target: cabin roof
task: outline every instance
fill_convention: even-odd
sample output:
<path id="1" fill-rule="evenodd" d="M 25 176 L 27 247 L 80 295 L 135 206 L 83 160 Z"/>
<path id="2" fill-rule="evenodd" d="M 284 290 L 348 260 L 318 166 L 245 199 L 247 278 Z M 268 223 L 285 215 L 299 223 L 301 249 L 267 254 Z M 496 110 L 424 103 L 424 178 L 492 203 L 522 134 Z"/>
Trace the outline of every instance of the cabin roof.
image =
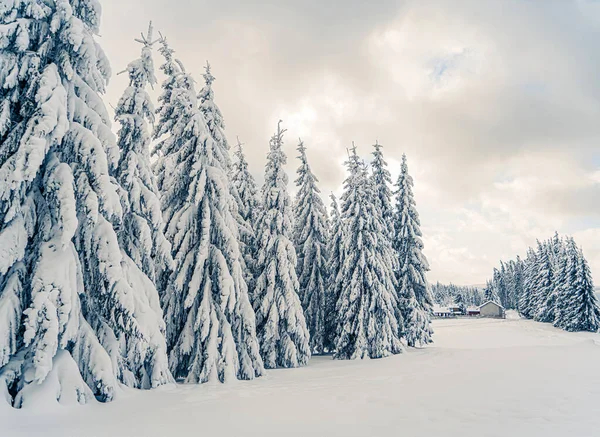
<path id="1" fill-rule="evenodd" d="M 500 308 L 504 310 L 504 307 L 498 303 L 494 301 L 489 300 L 485 302 L 478 307 L 480 309 L 486 305 L 491 303 Z"/>

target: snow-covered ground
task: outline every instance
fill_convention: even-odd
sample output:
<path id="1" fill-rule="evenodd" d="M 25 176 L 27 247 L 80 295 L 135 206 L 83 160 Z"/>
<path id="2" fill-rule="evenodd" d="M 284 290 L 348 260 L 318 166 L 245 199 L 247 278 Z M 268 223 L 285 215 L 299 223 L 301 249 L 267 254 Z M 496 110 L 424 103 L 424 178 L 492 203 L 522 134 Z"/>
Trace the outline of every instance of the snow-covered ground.
<path id="1" fill-rule="evenodd" d="M 0 436 L 161 436 L 340 436 L 560 436 L 583 437 L 600 435 L 600 335 L 564 332 L 543 324 L 511 318 L 505 320 L 479 319 L 438 320 L 434 322 L 435 344 L 428 348 L 381 360 L 342 362 L 325 357 L 314 357 L 307 368 L 271 371 L 266 377 L 253 381 L 221 385 L 169 386 L 146 392 L 129 390 L 113 403 L 67 407 L 56 405 L 41 412 L 33 410 L 15 410 L 0 405 Z"/>

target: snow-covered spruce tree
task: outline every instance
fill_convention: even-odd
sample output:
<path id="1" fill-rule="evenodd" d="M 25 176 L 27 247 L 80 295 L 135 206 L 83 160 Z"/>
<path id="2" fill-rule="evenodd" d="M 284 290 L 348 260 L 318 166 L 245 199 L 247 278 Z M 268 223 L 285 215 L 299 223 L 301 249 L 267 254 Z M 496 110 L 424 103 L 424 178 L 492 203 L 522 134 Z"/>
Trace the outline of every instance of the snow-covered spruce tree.
<path id="1" fill-rule="evenodd" d="M 287 189 L 288 178 L 284 171 L 286 156 L 282 149 L 284 132 L 279 121 L 276 134 L 271 138 L 265 169 L 265 182 L 262 188 L 262 209 L 258 224 L 259 246 L 257 261 L 257 269 L 258 275 L 253 296 L 257 323 L 257 330 L 262 357 L 267 368 L 283 367 L 288 368 L 306 365 L 310 357 L 309 334 L 298 293 L 299 287 L 296 271 L 297 256 L 292 241 L 292 205 Z"/>
<path id="2" fill-rule="evenodd" d="M 589 266 L 580 248 L 577 247 L 573 239 L 569 238 L 566 243 L 566 255 L 564 282 L 557 297 L 555 325 L 567 331 L 584 331 L 597 332 L 600 327 L 600 311 L 594 289 Z"/>
<path id="3" fill-rule="evenodd" d="M 571 278 L 575 278 L 577 267 L 577 248 L 575 244 L 571 244 L 568 237 L 562 244 L 560 255 L 556 257 L 554 264 L 555 273 L 554 277 L 553 292 L 555 296 L 554 313 L 554 318 L 553 322 L 554 326 L 561 328 L 566 325 L 570 304 L 571 290 Z"/>
<path id="4" fill-rule="evenodd" d="M 396 274 L 398 290 L 397 295 L 404 322 L 404 329 L 403 334 L 409 346 L 423 345 L 431 342 L 432 330 L 430 324 L 433 301 L 426 273 L 429 269 L 428 263 L 422 251 L 423 247 L 419 216 L 417 211 L 413 193 L 413 180 L 408 171 L 406 155 L 403 155 L 400 174 L 397 183 L 397 196 L 394 214 L 394 223 L 395 231 L 392 243 L 397 257 L 398 263 Z"/>
<path id="5" fill-rule="evenodd" d="M 119 161 L 119 151 L 110 128 L 110 119 L 100 96 L 110 73 L 108 61 L 93 36 L 98 32 L 101 8 L 97 1 L 58 0 L 51 2 L 25 1 L 4 3 L 0 10 L 0 312 L 0 388 L 7 400 L 17 407 L 26 404 L 51 381 L 53 399 L 84 402 L 94 397 L 105 402 L 113 399 L 119 381 L 131 386 L 145 387 L 156 386 L 169 380 L 152 335 L 156 330 L 142 314 L 148 307 L 144 288 L 150 281 L 123 254 L 115 231 L 122 226 L 123 213 L 119 193 L 123 190 L 110 175 Z"/>
<path id="6" fill-rule="evenodd" d="M 324 352 L 325 338 L 325 310 L 328 282 L 327 271 L 328 259 L 327 255 L 328 225 L 327 212 L 319 193 L 317 185 L 318 180 L 311 170 L 306 154 L 306 148 L 301 140 L 298 146 L 300 166 L 297 170 L 298 177 L 295 181 L 298 189 L 294 205 L 294 242 L 298 259 L 297 266 L 297 274 L 300 287 L 299 294 L 310 336 L 310 343 L 311 353 L 320 354 Z"/>
<path id="7" fill-rule="evenodd" d="M 120 244 L 131 259 L 154 284 L 162 274 L 172 268 L 171 248 L 163 233 L 163 224 L 158 192 L 150 164 L 150 135 L 147 122 L 154 123 L 154 107 L 146 90 L 147 85 L 153 86 L 156 82 L 152 53 L 152 25 L 150 24 L 147 35 L 135 40 L 142 44 L 141 57 L 130 63 L 125 71 L 129 74 L 130 83 L 124 92 L 115 110 L 115 116 L 121 127 L 118 133 L 118 143 L 121 153 L 115 176 L 125 193 L 122 229 L 118 236 Z"/>
<path id="8" fill-rule="evenodd" d="M 251 299 L 253 303 L 252 295 L 256 274 L 257 238 L 256 238 L 258 218 L 260 214 L 260 203 L 258 199 L 258 192 L 255 181 L 249 170 L 247 161 L 243 152 L 242 143 L 238 140 L 234 154 L 236 159 L 233 162 L 231 179 L 237 193 L 238 207 L 238 211 L 242 219 L 246 226 L 240 227 L 240 248 L 242 252 L 245 263 L 245 276 Z"/>
<path id="9" fill-rule="evenodd" d="M 503 301 L 502 296 L 506 296 L 505 284 L 504 283 L 504 278 L 501 270 L 494 268 L 493 273 L 493 278 L 491 284 L 492 288 L 491 297 L 493 301 L 501 305 L 506 305 Z M 501 269 L 504 269 L 504 264 L 505 263 L 501 262 Z"/>
<path id="10" fill-rule="evenodd" d="M 522 295 L 524 291 L 524 262 L 518 255 L 513 267 L 513 275 L 512 289 L 511 293 L 509 297 L 512 309 L 518 309 L 518 304 Z"/>
<path id="11" fill-rule="evenodd" d="M 165 328 L 156 285 L 163 285 L 164 276 L 168 275 L 173 266 L 170 245 L 164 236 L 162 216 L 158 193 L 150 162 L 148 121 L 154 122 L 154 108 L 145 86 L 156 84 L 152 55 L 153 31 L 151 23 L 147 34 L 136 40 L 142 44 L 141 57 L 130 63 L 125 71 L 129 74 L 130 83 L 124 92 L 115 109 L 115 117 L 121 126 L 118 135 L 118 143 L 121 153 L 114 175 L 122 188 L 121 193 L 123 209 L 123 219 L 118 238 L 123 251 L 128 280 L 136 292 L 137 304 L 147 320 L 146 336 L 156 346 L 153 355 L 146 358 L 146 365 L 149 374 L 156 373 L 163 375 L 169 375 L 164 334 Z"/>
<path id="12" fill-rule="evenodd" d="M 372 172 L 372 182 L 374 185 L 376 194 L 375 201 L 378 202 L 378 208 L 381 210 L 384 224 L 388 232 L 388 237 L 391 241 L 395 232 L 394 227 L 394 221 L 393 217 L 394 213 L 392 203 L 392 193 L 391 188 L 392 182 L 391 175 L 387 168 L 387 163 L 383 157 L 382 146 L 377 141 L 374 146 L 373 156 L 373 160 L 371 164 Z"/>
<path id="13" fill-rule="evenodd" d="M 225 126 L 222 114 L 214 99 L 214 92 L 212 85 L 215 79 L 211 72 L 210 64 L 207 62 L 203 76 L 205 84 L 199 93 L 198 98 L 200 105 L 200 109 L 205 119 L 211 135 L 214 141 L 219 147 L 215 148 L 223 153 L 222 160 L 226 164 L 227 174 L 232 182 L 228 185 L 235 202 L 231 204 L 232 212 L 238 223 L 239 242 L 242 255 L 243 268 L 245 280 L 248 286 L 249 293 L 253 289 L 254 283 L 253 265 L 254 261 L 251 257 L 251 252 L 256 250 L 254 223 L 247 221 L 243 212 L 247 207 L 246 203 L 241 198 L 237 188 L 237 184 L 233 183 L 233 169 L 229 153 L 230 147 L 225 134 Z"/>
<path id="14" fill-rule="evenodd" d="M 336 308 L 338 314 L 335 359 L 379 358 L 402 352 L 403 348 L 398 336 L 400 330 L 396 315 L 397 304 L 394 294 L 393 261 L 385 246 L 386 232 L 381 213 L 373 199 L 375 195 L 375 189 L 367 173 L 366 167 L 353 148 L 348 163 L 349 175 L 344 184 L 342 212 L 345 257 L 339 276 L 342 285 Z"/>
<path id="15" fill-rule="evenodd" d="M 166 227 L 165 234 L 172 244 L 175 267 L 163 297 L 171 371 L 175 377 L 190 382 L 203 382 L 211 380 L 252 379 L 264 372 L 256 336 L 254 315 L 248 298 L 247 287 L 243 277 L 242 264 L 238 241 L 238 223 L 234 214 L 234 200 L 229 187 L 227 150 L 214 141 L 198 105 L 193 79 L 185 72 L 181 63 L 173 61 L 173 52 L 163 38 L 161 52 L 166 56 L 166 62 L 162 67 L 167 76 L 161 98 L 160 119 L 156 133 L 167 135 L 156 147 L 157 159 L 154 169 L 159 175 L 159 185 Z"/>
<path id="16" fill-rule="evenodd" d="M 538 246 L 536 259 L 537 263 L 536 267 L 535 286 L 534 293 L 532 297 L 532 304 L 534 311 L 534 317 L 535 321 L 552 323 L 554 320 L 555 298 L 554 287 L 554 258 L 551 246 L 546 243 L 543 244 L 538 241 Z"/>
<path id="17" fill-rule="evenodd" d="M 527 256 L 524 262 L 523 271 L 523 290 L 518 302 L 518 310 L 521 316 L 530 319 L 534 316 L 533 296 L 535 289 L 535 280 L 537 272 L 537 257 L 535 251 L 530 247 L 527 252 Z"/>
<path id="18" fill-rule="evenodd" d="M 328 260 L 327 272 L 328 278 L 328 283 L 325 304 L 325 349 L 332 353 L 335 349 L 337 324 L 338 322 L 336 308 L 337 301 L 341 291 L 342 282 L 340 276 L 341 268 L 343 264 L 344 254 L 344 246 L 343 227 L 339 208 L 337 200 L 333 192 L 330 196 L 331 200 L 331 209 L 329 237 L 327 248 Z"/>
<path id="19" fill-rule="evenodd" d="M 493 281 L 486 281 L 486 286 L 484 290 L 484 302 L 492 301 L 493 302 L 500 303 L 500 299 L 498 295 L 496 286 L 495 286 Z M 493 270 L 497 271 L 497 268 Z"/>

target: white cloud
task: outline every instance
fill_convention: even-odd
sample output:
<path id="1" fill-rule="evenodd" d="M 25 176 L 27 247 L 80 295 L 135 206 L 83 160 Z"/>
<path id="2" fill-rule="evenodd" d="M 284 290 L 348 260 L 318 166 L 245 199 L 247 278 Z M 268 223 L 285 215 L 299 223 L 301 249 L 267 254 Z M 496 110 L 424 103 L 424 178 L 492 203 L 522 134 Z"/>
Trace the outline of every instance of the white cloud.
<path id="1" fill-rule="evenodd" d="M 343 162 L 346 148 L 355 140 L 362 155 L 367 155 L 376 138 L 383 146 L 395 178 L 402 153 L 407 152 L 425 236 L 426 253 L 432 263 L 431 279 L 464 283 L 482 283 L 498 260 L 524 254 L 526 246 L 557 231 L 575 235 L 588 255 L 596 278 L 600 277 L 600 255 L 593 251 L 600 231 L 600 157 L 597 152 L 600 111 L 600 54 L 596 43 L 600 22 L 598 3 L 586 0 L 557 2 L 508 0 L 496 3 L 477 0 L 381 2 L 280 2 L 258 4 L 232 0 L 208 4 L 202 3 L 125 0 L 104 0 L 103 43 L 117 72 L 139 53 L 133 39 L 152 17 L 198 80 L 205 60 L 210 59 L 215 77 L 216 99 L 224 114 L 230 139 L 238 135 L 246 144 L 251 167 L 260 181 L 269 139 L 280 117 L 288 129 L 286 147 L 291 181 L 296 167 L 295 146 L 300 135 L 305 142 L 312 165 L 321 181 L 323 195 L 339 190 L 344 176 Z M 115 103 L 127 81 L 121 75 L 109 87 L 108 101 Z"/>

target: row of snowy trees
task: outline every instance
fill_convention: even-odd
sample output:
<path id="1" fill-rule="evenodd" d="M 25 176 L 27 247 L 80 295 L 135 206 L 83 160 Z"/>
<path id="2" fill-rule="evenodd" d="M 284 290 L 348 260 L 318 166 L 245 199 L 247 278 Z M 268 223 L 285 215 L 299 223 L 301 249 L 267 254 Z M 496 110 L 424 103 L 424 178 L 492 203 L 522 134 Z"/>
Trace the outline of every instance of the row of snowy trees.
<path id="1" fill-rule="evenodd" d="M 460 286 L 450 283 L 452 284 L 446 285 L 438 282 L 432 285 L 432 292 L 435 303 L 445 306 L 451 304 L 455 304 L 465 308 L 468 306 L 478 306 L 484 303 L 485 299 L 483 291 L 478 287 Z"/>
<path id="2" fill-rule="evenodd" d="M 520 258 L 501 264 L 500 269 L 494 269 L 493 277 L 487 284 L 485 290 L 486 300 L 493 300 L 510 309 L 516 309 L 524 317 L 541 322 L 552 323 L 557 327 L 569 331 L 588 331 L 595 332 L 600 329 L 600 310 L 595 293 L 590 269 L 581 249 L 571 237 L 560 237 L 557 232 L 551 239 L 543 242 L 537 241 L 537 248 L 529 248 L 525 260 Z"/>
<path id="3" fill-rule="evenodd" d="M 32 404 L 42 392 L 62 402 L 111 401 L 121 385 L 150 389 L 177 379 L 189 382 L 256 378 L 268 368 L 306 365 L 311 353 L 331 352 L 339 359 L 388 356 L 403 351 L 402 338 L 410 346 L 431 342 L 430 314 L 432 302 L 418 216 L 405 157 L 394 195 L 380 145 L 376 143 L 370 170 L 352 148 L 340 209 L 334 196 L 330 220 L 324 206 L 302 142 L 299 146 L 298 193 L 294 203 L 288 193 L 282 128 L 271 138 L 262 190 L 258 192 L 239 142 L 232 162 L 221 113 L 214 101 L 213 77 L 207 64 L 202 89 L 197 93 L 195 82 L 163 37 L 155 41 L 151 27 L 139 40 L 142 55 L 126 67 L 130 82 L 114 111 L 120 128 L 115 138 L 102 95 L 111 70 L 96 39 L 101 9 L 97 0 L 16 1 L 0 7 L 0 391 L 14 407 Z M 151 49 L 157 44 L 165 62 L 159 67 L 165 77 L 156 111 L 146 89 L 156 81 Z"/>

